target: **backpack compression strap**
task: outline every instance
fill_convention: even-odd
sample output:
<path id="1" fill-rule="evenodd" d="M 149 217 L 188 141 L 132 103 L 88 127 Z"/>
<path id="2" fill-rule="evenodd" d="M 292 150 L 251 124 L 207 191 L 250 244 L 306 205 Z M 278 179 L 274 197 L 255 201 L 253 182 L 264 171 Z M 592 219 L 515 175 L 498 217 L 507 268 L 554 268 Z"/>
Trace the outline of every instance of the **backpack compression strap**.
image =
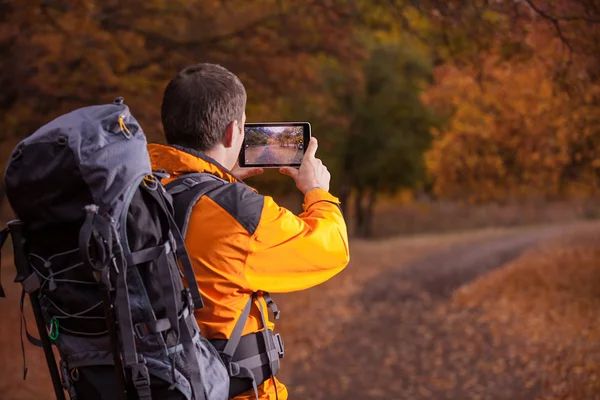
<path id="1" fill-rule="evenodd" d="M 8 223 L 8 231 L 10 232 L 13 244 L 14 265 L 17 271 L 17 276 L 14 282 L 21 282 L 23 289 L 21 297 L 21 317 L 24 325 L 25 321 L 22 311 L 22 307 L 24 299 L 24 292 L 28 293 L 33 312 L 40 337 L 39 341 L 42 345 L 52 381 L 57 400 L 65 400 L 62 381 L 56 362 L 49 337 L 47 332 L 38 297 L 40 285 L 37 275 L 33 272 L 27 255 L 23 221 L 18 220 L 14 220 Z M 22 336 L 21 343 L 24 362 L 25 358 Z M 3 240 L 6 240 L 7 231 L 3 229 Z M 27 368 L 24 364 L 24 380 L 27 372 Z M 72 398 L 73 392 L 69 389 L 69 394 Z M 24 330 L 28 331 L 26 325 Z M 30 336 L 27 331 L 28 339 Z"/>

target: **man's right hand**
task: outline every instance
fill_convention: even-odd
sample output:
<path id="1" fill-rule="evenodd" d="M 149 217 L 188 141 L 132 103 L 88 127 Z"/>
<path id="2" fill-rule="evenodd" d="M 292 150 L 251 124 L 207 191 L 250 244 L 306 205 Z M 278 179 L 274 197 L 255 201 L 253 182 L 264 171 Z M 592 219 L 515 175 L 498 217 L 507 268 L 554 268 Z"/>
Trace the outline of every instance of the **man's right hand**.
<path id="1" fill-rule="evenodd" d="M 284 167 L 280 169 L 280 173 L 290 176 L 295 180 L 297 188 L 305 195 L 310 189 L 319 188 L 329 192 L 330 174 L 326 166 L 324 166 L 321 160 L 315 157 L 316 152 L 318 147 L 318 143 L 316 137 L 311 137 L 299 169 L 288 167 Z"/>

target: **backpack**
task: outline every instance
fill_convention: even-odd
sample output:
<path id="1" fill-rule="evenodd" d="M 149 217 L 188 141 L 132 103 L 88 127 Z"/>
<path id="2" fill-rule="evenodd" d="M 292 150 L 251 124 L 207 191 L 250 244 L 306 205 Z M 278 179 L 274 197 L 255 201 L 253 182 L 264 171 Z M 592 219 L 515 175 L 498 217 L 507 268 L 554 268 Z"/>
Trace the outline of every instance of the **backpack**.
<path id="1" fill-rule="evenodd" d="M 0 234 L 0 245 L 11 235 L 18 282 L 22 284 L 21 309 L 25 293 L 29 295 L 40 337 L 35 339 L 24 327 L 30 343 L 43 347 L 57 399 L 65 399 L 64 388 L 71 399 L 152 399 L 226 400 L 229 392 L 229 373 L 215 348 L 203 337 L 194 316 L 194 311 L 203 305 L 182 236 L 174 220 L 172 199 L 161 183 L 161 174 L 152 172 L 144 132 L 120 97 L 112 103 L 81 108 L 54 119 L 20 142 L 12 152 L 5 173 L 6 195 L 16 217 Z M 58 348 L 60 359 L 57 366 L 51 346 Z"/>

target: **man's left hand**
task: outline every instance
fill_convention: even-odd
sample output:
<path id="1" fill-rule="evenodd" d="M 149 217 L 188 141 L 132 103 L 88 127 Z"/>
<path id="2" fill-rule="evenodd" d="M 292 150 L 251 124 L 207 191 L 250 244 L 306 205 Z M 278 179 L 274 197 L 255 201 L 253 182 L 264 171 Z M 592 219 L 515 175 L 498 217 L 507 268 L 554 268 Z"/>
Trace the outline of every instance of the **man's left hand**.
<path id="1" fill-rule="evenodd" d="M 243 168 L 236 164 L 232 170 L 232 172 L 235 176 L 241 180 L 244 180 L 252 176 L 258 175 L 263 173 L 265 169 L 261 168 Z"/>

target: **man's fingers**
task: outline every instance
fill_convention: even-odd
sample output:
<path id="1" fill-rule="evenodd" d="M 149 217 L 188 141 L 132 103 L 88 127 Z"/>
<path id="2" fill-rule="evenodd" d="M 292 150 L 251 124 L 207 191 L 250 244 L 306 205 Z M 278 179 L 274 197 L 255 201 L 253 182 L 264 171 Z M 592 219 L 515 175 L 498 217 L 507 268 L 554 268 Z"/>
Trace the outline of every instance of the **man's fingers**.
<path id="1" fill-rule="evenodd" d="M 264 171 L 264 169 L 262 168 L 252 168 L 246 172 L 247 177 L 258 175 L 263 173 Z"/>
<path id="2" fill-rule="evenodd" d="M 311 157 L 315 157 L 318 146 L 318 142 L 316 138 L 315 137 L 311 137 L 305 153 L 303 158 Z"/>
<path id="3" fill-rule="evenodd" d="M 244 180 L 249 177 L 261 174 L 264 172 L 264 168 L 241 168 L 237 165 L 232 171 L 236 177 L 237 177 L 241 180 Z"/>
<path id="4" fill-rule="evenodd" d="M 284 167 L 280 168 L 280 173 L 284 174 L 293 178 L 296 178 L 298 174 L 298 170 L 294 168 L 288 167 Z"/>

